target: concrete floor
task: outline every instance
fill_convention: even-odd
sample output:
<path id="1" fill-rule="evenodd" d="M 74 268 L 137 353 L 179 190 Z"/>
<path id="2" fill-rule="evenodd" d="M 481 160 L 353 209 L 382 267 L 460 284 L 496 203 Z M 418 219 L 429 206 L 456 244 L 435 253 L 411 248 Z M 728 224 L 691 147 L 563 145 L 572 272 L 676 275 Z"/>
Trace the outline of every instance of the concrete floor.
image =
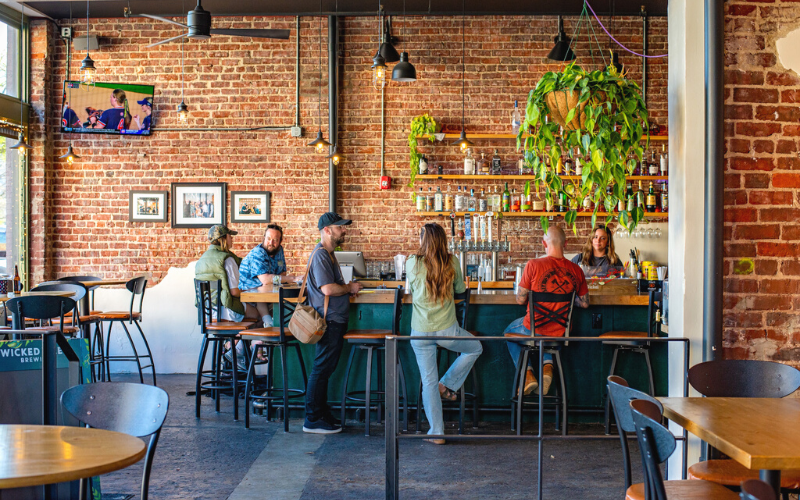
<path id="1" fill-rule="evenodd" d="M 291 421 L 291 433 L 285 434 L 281 422 L 266 422 L 263 417 L 253 417 L 250 431 L 245 430 L 243 420 L 232 422 L 231 398 L 224 398 L 221 413 L 214 413 L 211 399 L 203 397 L 202 419 L 194 417 L 194 397 L 185 394 L 193 389 L 193 375 L 159 375 L 159 385 L 170 394 L 170 409 L 158 447 L 151 476 L 150 497 L 154 499 L 308 500 L 379 499 L 384 497 L 384 449 L 383 426 L 372 426 L 372 437 L 363 436 L 363 425 L 348 427 L 344 433 L 325 437 L 305 434 L 301 431 L 302 421 Z M 404 441 L 400 448 L 400 490 L 402 499 L 485 499 L 489 498 L 530 499 L 536 496 L 536 445 L 532 442 L 451 442 L 442 447 L 416 441 Z M 619 441 L 566 441 L 545 443 L 544 499 L 584 498 L 614 500 L 625 497 Z M 138 498 L 142 468 L 138 465 L 102 477 L 103 500 Z M 601 433 L 601 426 L 575 426 L 570 433 Z M 635 481 L 641 480 L 637 448 L 632 444 Z M 491 432 L 508 433 L 508 425 L 491 424 Z M 447 432 L 455 432 L 452 423 Z"/>

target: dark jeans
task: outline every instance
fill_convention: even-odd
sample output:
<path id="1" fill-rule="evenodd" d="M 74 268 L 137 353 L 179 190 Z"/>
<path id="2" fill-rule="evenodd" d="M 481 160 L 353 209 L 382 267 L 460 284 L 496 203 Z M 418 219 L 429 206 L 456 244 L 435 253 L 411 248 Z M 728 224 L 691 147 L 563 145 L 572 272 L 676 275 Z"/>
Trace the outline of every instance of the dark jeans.
<path id="1" fill-rule="evenodd" d="M 327 330 L 320 340 L 316 345 L 316 353 L 311 373 L 309 377 L 306 395 L 306 418 L 310 421 L 315 421 L 319 419 L 326 413 L 330 411 L 327 394 L 329 378 L 336 369 L 343 346 L 343 337 L 347 330 L 347 324 L 327 321 Z"/>

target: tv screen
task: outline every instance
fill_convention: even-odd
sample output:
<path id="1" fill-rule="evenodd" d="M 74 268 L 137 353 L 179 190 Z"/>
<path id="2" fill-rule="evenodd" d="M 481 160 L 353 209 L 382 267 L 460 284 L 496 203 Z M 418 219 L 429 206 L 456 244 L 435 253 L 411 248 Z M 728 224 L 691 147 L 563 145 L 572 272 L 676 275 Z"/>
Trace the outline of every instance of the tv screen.
<path id="1" fill-rule="evenodd" d="M 96 83 L 88 86 L 78 81 L 65 81 L 61 126 L 62 132 L 137 135 L 150 135 L 153 119 L 153 108 L 154 86 L 150 85 L 111 83 Z"/>

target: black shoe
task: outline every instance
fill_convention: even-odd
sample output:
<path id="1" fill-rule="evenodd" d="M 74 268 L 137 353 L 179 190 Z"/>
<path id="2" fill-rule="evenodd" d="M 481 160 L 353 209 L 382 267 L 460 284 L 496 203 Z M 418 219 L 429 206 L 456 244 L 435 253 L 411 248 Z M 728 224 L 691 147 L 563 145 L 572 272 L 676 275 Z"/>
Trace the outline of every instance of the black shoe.
<path id="1" fill-rule="evenodd" d="M 326 412 L 321 418 L 321 420 L 323 420 L 327 423 L 333 426 L 336 426 L 341 427 L 341 421 L 336 418 L 331 412 Z"/>
<path id="2" fill-rule="evenodd" d="M 306 419 L 303 426 L 303 432 L 317 434 L 332 434 L 341 432 L 342 428 L 339 426 L 333 425 L 327 422 L 321 417 L 318 421 L 310 421 Z"/>

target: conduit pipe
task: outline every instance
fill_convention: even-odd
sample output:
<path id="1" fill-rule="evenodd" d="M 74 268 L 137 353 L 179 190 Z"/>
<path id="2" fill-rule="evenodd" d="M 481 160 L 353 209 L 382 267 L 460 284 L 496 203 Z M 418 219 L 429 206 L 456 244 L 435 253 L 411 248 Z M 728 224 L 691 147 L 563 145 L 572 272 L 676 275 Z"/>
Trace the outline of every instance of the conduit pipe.
<path id="1" fill-rule="evenodd" d="M 328 76 L 329 102 L 329 141 L 331 144 L 331 148 L 335 147 L 338 143 L 337 125 L 338 121 L 338 49 L 337 45 L 338 39 L 338 17 L 332 15 L 328 17 L 328 57 L 329 61 Z M 329 211 L 336 212 L 336 191 L 337 177 L 336 167 L 333 163 L 333 159 L 329 159 Z"/>

